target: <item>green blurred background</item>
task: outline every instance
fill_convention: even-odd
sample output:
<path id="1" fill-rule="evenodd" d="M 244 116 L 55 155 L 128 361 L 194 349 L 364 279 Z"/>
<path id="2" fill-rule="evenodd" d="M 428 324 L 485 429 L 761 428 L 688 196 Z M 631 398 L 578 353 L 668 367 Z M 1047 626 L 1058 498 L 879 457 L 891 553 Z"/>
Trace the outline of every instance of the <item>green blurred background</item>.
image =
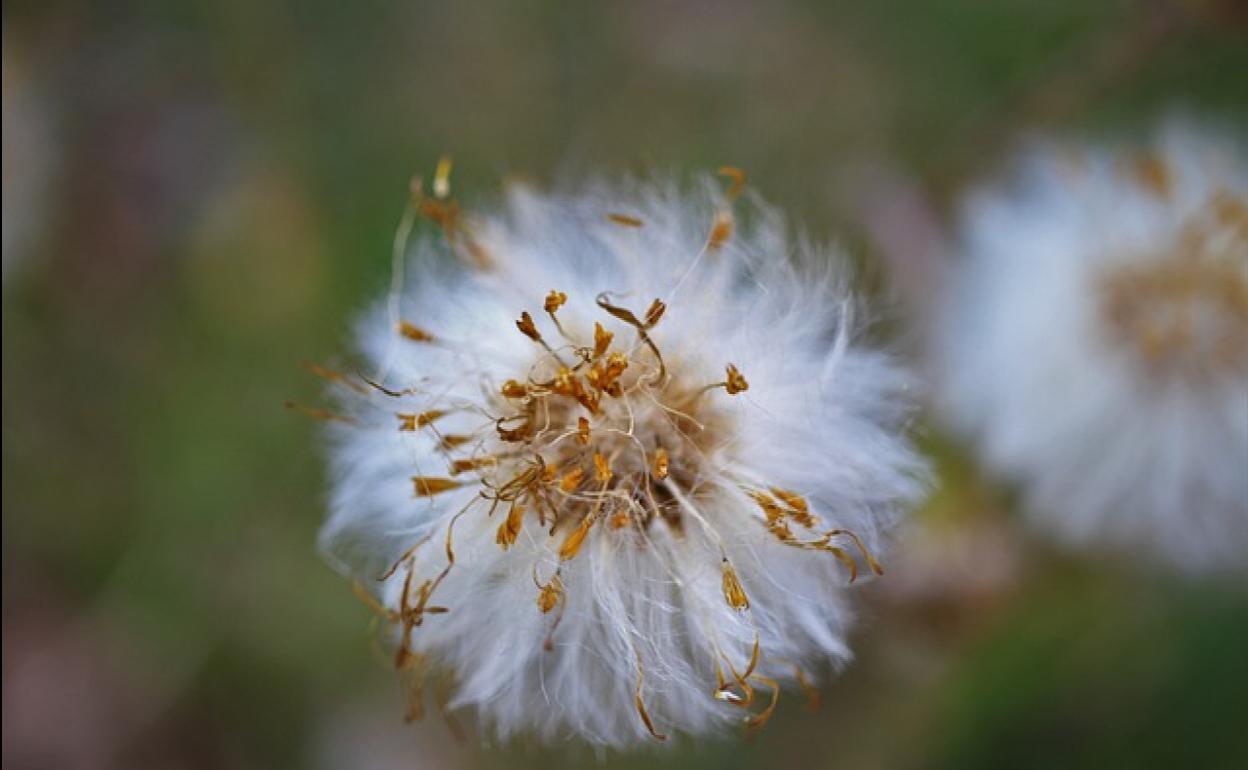
<path id="1" fill-rule="evenodd" d="M 299 364 L 343 352 L 351 319 L 387 285 L 390 241 L 413 173 L 429 173 L 442 152 L 455 156 L 454 187 L 469 202 L 488 202 L 511 176 L 546 183 L 655 169 L 684 175 L 730 163 L 747 169 L 752 185 L 823 238 L 835 236 L 862 258 L 869 286 L 882 290 L 894 272 L 902 319 L 924 303 L 924 260 L 967 184 L 1001 167 L 1013 139 L 1032 130 L 1137 134 L 1175 107 L 1243 129 L 1248 113 L 1248 15 L 1241 0 L 1126 2 L 1000 0 L 779 2 L 459 3 L 6 0 L 3 9 L 4 179 L 3 390 L 3 763 L 5 768 L 236 768 L 769 767 L 835 768 L 1248 767 L 1248 603 L 1243 586 L 1168 574 L 1144 558 L 1060 554 L 1019 529 L 1011 493 L 984 480 L 964 449 L 929 425 L 920 434 L 942 478 L 883 579 L 863 590 L 856 663 L 827 687 L 818 712 L 789 696 L 764 733 L 628 755 L 458 739 L 437 716 L 405 727 L 399 690 L 370 642 L 369 615 L 313 548 L 325 501 L 318 426 L 282 409 L 285 398 L 316 403 L 321 387 Z"/>

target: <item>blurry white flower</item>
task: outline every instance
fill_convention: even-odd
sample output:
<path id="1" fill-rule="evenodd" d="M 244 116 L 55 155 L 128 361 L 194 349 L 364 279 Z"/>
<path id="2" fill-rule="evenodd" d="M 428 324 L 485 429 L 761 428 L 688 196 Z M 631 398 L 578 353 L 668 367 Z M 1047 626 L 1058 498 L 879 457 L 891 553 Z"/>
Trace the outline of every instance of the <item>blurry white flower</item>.
<path id="1" fill-rule="evenodd" d="M 788 242 L 777 214 L 755 203 L 747 211 L 753 225 L 738 233 L 727 202 L 709 183 L 691 198 L 665 187 L 604 190 L 569 199 L 513 189 L 504 214 L 469 221 L 447 197 L 444 174 L 416 207 L 446 232 L 418 242 L 408 285 L 361 325 L 358 342 L 372 372 L 367 383 L 321 369 L 344 396 L 334 424 L 332 515 L 323 532 L 323 547 L 393 628 L 397 664 L 412 688 L 411 710 L 419 712 L 425 674 L 440 682 L 438 701 L 449 708 L 469 706 L 502 737 L 524 731 L 620 746 L 677 731 L 699 733 L 733 722 L 759 726 L 770 716 L 783 682 L 809 689 L 816 670 L 847 661 L 847 585 L 857 572 L 879 568 L 872 556 L 901 509 L 921 492 L 922 466 L 905 437 L 907 377 L 887 355 L 860 345 L 839 257 Z"/>
<path id="2" fill-rule="evenodd" d="M 966 207 L 963 253 L 947 303 L 938 364 L 944 371 L 944 400 L 957 424 L 975 437 L 988 465 L 1020 482 L 1035 525 L 1071 542 L 1106 542 L 1155 554 L 1196 569 L 1248 565 L 1248 168 L 1241 147 L 1172 123 L 1146 152 L 1041 148 L 1029 155 L 1012 187 L 981 192 Z"/>

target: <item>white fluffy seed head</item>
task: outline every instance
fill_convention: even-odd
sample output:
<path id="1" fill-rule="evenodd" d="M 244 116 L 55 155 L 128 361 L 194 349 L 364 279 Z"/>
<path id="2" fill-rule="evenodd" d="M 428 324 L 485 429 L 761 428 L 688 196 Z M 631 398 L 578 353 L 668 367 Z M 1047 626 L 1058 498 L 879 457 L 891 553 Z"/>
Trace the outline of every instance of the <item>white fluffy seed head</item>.
<path id="1" fill-rule="evenodd" d="M 1148 148 L 1038 147 L 1027 156 L 1011 186 L 987 189 L 971 199 L 965 210 L 962 259 L 946 305 L 937 357 L 943 372 L 943 399 L 956 424 L 975 438 L 989 466 L 1021 483 L 1035 525 L 1075 544 L 1107 543 L 1197 569 L 1248 566 L 1248 168 L 1241 146 L 1179 123 L 1164 125 Z"/>
<path id="2" fill-rule="evenodd" d="M 910 380 L 886 354 L 862 345 L 839 256 L 790 243 L 778 215 L 758 203 L 732 205 L 709 181 L 691 196 L 668 186 L 637 185 L 563 197 L 512 189 L 501 213 L 468 221 L 447 198 L 419 199 L 416 207 L 445 230 L 417 242 L 405 287 L 360 324 L 359 343 L 371 384 L 328 373 L 341 395 L 332 451 L 332 513 L 321 542 L 333 561 L 360 585 L 392 629 L 397 661 L 417 700 L 424 674 L 445 672 L 449 708 L 470 707 L 501 737 L 523 732 L 617 746 L 658 739 L 673 731 L 696 734 L 734 723 L 765 723 L 781 685 L 808 688 L 816 672 L 846 661 L 850 572 L 872 570 L 886 531 L 921 491 L 923 467 L 904 435 Z"/>

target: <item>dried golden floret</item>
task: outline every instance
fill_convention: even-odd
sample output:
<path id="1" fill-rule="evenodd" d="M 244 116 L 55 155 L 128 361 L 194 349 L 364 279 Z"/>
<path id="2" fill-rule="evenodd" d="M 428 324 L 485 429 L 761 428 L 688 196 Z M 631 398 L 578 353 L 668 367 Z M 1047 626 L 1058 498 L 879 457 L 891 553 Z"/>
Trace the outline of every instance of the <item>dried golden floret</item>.
<path id="1" fill-rule="evenodd" d="M 557 572 L 548 583 L 540 586 L 537 604 L 542 614 L 548 614 L 566 599 L 561 580 Z"/>
<path id="2" fill-rule="evenodd" d="M 734 395 L 748 390 L 749 384 L 735 365 L 730 363 L 726 367 L 727 378 L 725 383 L 725 387 L 728 393 Z"/>
<path id="3" fill-rule="evenodd" d="M 594 357 L 600 357 L 605 354 L 613 338 L 613 333 L 609 332 L 599 323 L 595 321 L 594 328 Z"/>
<path id="4" fill-rule="evenodd" d="M 567 302 L 567 294 L 552 289 L 546 297 L 544 303 L 544 309 L 546 313 L 553 314 Z"/>

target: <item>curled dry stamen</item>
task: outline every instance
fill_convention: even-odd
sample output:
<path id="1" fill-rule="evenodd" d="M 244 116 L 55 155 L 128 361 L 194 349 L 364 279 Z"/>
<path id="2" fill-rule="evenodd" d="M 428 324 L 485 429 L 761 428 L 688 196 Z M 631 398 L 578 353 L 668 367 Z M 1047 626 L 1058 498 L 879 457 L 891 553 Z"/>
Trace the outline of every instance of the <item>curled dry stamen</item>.
<path id="1" fill-rule="evenodd" d="M 834 537 L 848 537 L 858 549 L 871 571 L 878 575 L 884 575 L 883 568 L 866 547 L 857 534 L 850 530 L 841 528 L 827 530 L 814 539 L 802 540 L 795 537 L 786 522 L 790 519 L 811 530 L 818 525 L 818 521 L 811 512 L 805 498 L 794 492 L 776 487 L 770 487 L 770 494 L 761 490 L 746 490 L 747 494 L 758 504 L 764 515 L 764 523 L 768 530 L 782 542 L 790 546 L 828 552 L 845 566 L 850 574 L 850 583 L 854 582 L 858 574 L 858 564 L 844 549 L 830 544 Z"/>
<path id="2" fill-rule="evenodd" d="M 746 174 L 742 169 L 732 166 L 723 166 L 718 169 L 718 174 L 731 179 L 731 184 L 726 193 L 726 197 L 729 202 L 735 201 L 740 195 L 743 190 L 746 183 Z"/>
<path id="3" fill-rule="evenodd" d="M 646 314 L 646 322 L 640 321 L 629 309 L 614 305 L 608 299 L 610 293 L 604 292 L 597 296 L 596 303 L 602 309 L 618 319 L 634 327 L 643 343 L 647 345 L 659 363 L 659 371 L 656 382 L 663 382 L 666 378 L 666 365 L 659 350 L 647 333 L 661 318 L 666 308 L 665 304 L 657 298 L 653 301 Z"/>
<path id="4" fill-rule="evenodd" d="M 638 651 L 636 655 L 637 659 L 637 677 L 635 693 L 635 706 L 639 715 L 651 736 L 659 741 L 666 741 L 667 735 L 658 733 L 645 706 L 642 696 L 642 690 L 644 683 L 644 677 L 640 652 Z"/>

